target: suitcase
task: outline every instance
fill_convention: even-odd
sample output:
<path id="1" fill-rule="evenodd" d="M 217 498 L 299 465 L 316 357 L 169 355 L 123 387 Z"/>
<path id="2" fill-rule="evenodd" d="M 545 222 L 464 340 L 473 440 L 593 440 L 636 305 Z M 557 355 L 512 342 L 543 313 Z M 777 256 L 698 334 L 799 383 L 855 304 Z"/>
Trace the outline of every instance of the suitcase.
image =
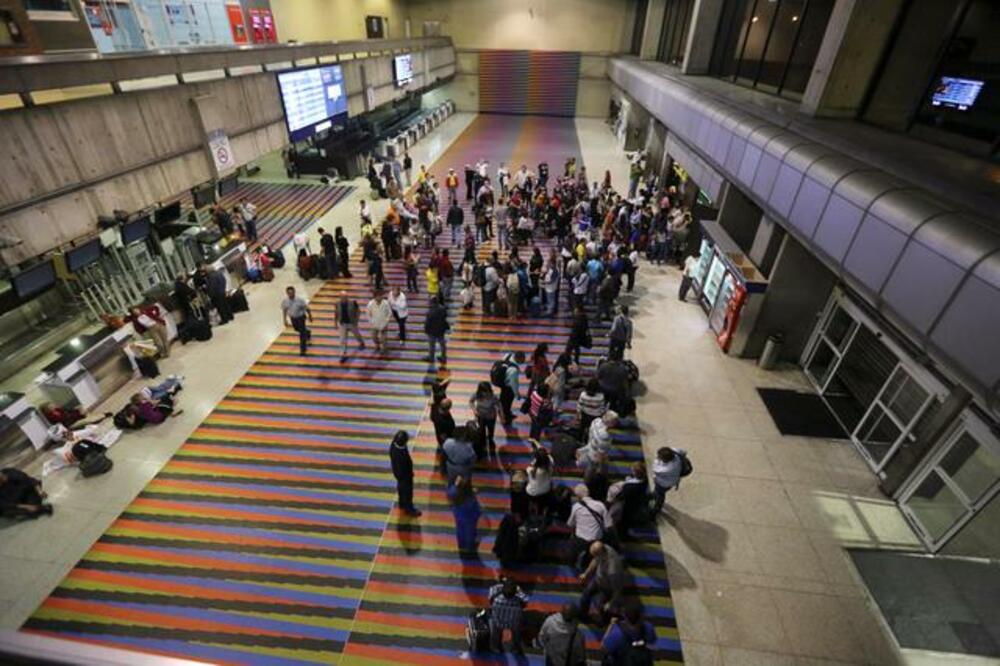
<path id="1" fill-rule="evenodd" d="M 466 635 L 469 652 L 474 654 L 488 652 L 490 647 L 490 627 L 489 623 L 490 613 L 489 609 L 481 609 L 470 614 L 467 625 Z"/>
<path id="2" fill-rule="evenodd" d="M 250 311 L 246 295 L 243 289 L 237 289 L 228 296 L 230 308 L 234 313 Z"/>
<path id="3" fill-rule="evenodd" d="M 316 267 L 316 272 L 319 279 L 328 280 L 332 278 L 329 268 L 329 262 L 326 257 L 322 257 L 318 255 L 314 255 L 313 260 Z"/>
<path id="4" fill-rule="evenodd" d="M 202 319 L 198 319 L 192 321 L 192 331 L 193 339 L 199 341 L 205 341 L 209 340 L 213 337 L 213 333 L 208 321 Z"/>

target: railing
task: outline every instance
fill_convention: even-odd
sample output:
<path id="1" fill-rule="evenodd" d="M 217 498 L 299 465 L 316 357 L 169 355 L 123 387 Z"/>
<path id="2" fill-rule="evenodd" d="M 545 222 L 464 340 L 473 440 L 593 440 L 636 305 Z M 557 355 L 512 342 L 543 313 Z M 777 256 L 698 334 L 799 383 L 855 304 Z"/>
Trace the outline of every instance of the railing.
<path id="1" fill-rule="evenodd" d="M 25 105 L 32 105 L 31 93 L 36 91 L 108 84 L 113 92 L 121 92 L 123 82 L 163 77 L 174 77 L 175 82 L 182 82 L 185 76 L 201 72 L 222 71 L 227 76 L 271 69 L 317 64 L 321 58 L 325 62 L 405 51 L 416 51 L 452 46 L 450 37 L 421 38 L 299 43 L 168 49 L 116 54 L 81 53 L 0 58 L 0 95 L 20 95 Z"/>

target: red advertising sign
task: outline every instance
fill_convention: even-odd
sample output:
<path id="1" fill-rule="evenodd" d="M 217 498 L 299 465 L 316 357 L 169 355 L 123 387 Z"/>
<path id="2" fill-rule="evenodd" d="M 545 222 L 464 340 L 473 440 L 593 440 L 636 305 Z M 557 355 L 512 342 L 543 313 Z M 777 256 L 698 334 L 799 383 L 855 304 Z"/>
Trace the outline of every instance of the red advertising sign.
<path id="1" fill-rule="evenodd" d="M 237 4 L 227 4 L 226 8 L 234 42 L 238 44 L 244 44 L 249 41 L 241 7 Z"/>

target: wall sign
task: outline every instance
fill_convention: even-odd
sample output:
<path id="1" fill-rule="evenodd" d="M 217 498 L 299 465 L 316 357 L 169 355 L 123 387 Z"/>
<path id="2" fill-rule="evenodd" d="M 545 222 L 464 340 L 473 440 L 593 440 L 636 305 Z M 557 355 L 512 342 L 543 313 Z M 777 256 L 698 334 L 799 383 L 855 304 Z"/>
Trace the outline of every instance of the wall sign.
<path id="1" fill-rule="evenodd" d="M 224 131 L 220 129 L 208 131 L 208 147 L 211 154 L 217 172 L 222 173 L 236 167 L 236 161 L 228 137 Z"/>

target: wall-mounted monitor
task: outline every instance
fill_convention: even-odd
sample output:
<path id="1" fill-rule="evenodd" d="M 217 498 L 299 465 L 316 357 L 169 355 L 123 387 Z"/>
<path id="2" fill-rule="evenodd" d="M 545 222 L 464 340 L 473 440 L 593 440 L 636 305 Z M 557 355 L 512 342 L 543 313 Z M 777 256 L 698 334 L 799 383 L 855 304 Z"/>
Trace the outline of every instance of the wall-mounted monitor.
<path id="1" fill-rule="evenodd" d="M 39 293 L 49 288 L 55 284 L 56 280 L 55 268 L 51 259 L 47 259 L 15 275 L 10 279 L 16 294 L 20 299 L 26 299 Z"/>
<path id="2" fill-rule="evenodd" d="M 412 81 L 413 75 L 412 54 L 404 54 L 395 56 L 393 61 L 394 77 L 396 85 L 400 87 L 407 85 Z"/>
<path id="3" fill-rule="evenodd" d="M 207 183 L 191 189 L 194 209 L 199 209 L 215 203 L 216 197 L 216 188 L 214 183 Z"/>
<path id="4" fill-rule="evenodd" d="M 66 251 L 65 255 L 66 269 L 71 272 L 76 272 L 89 265 L 96 262 L 100 259 L 102 251 L 101 240 L 96 238 L 81 245 Z"/>
<path id="5" fill-rule="evenodd" d="M 219 196 L 224 197 L 235 192 L 238 188 L 239 183 L 236 174 L 231 176 L 220 179 L 217 186 Z"/>
<path id="6" fill-rule="evenodd" d="M 937 107 L 945 107 L 965 111 L 970 109 L 974 104 L 984 85 L 984 81 L 978 80 L 943 76 L 939 80 L 932 94 L 931 105 Z"/>
<path id="7" fill-rule="evenodd" d="M 121 227 L 121 236 L 123 244 L 126 246 L 143 240 L 149 236 L 151 227 L 149 214 L 143 214 L 135 217 Z"/>
<path id="8" fill-rule="evenodd" d="M 277 77 L 289 135 L 292 141 L 299 141 L 315 134 L 322 129 L 331 127 L 336 120 L 343 121 L 347 116 L 347 93 L 342 70 L 339 65 L 327 65 L 313 68 L 280 72 Z"/>
<path id="9" fill-rule="evenodd" d="M 164 205 L 154 211 L 154 221 L 156 225 L 160 225 L 169 223 L 175 221 L 181 217 L 181 202 L 178 200 Z"/>

